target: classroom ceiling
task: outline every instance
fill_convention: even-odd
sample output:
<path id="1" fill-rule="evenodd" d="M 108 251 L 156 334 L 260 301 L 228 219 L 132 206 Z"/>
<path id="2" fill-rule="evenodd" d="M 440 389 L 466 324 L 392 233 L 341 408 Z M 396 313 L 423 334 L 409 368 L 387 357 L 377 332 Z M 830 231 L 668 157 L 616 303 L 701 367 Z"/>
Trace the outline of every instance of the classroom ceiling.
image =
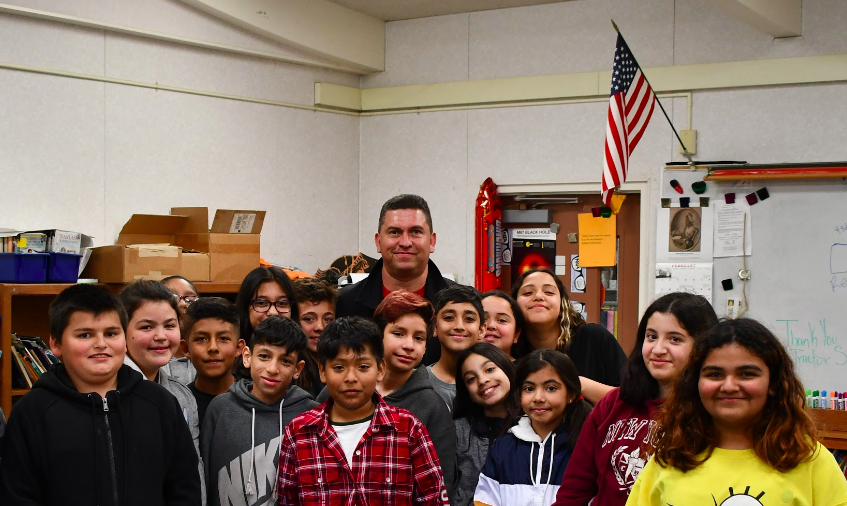
<path id="1" fill-rule="evenodd" d="M 545 4 L 558 3 L 563 0 L 328 0 L 334 3 L 385 21 L 392 21 L 480 11 Z"/>

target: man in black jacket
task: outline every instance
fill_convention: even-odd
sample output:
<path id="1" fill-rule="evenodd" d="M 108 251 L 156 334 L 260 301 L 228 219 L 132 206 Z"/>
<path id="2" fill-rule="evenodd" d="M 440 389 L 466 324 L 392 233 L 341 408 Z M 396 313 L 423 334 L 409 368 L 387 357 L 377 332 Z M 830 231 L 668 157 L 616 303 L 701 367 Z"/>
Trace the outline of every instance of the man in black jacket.
<path id="1" fill-rule="evenodd" d="M 381 208 L 377 233 L 375 237 L 377 252 L 382 255 L 367 278 L 342 290 L 336 308 L 336 317 L 359 316 L 372 318 L 375 309 L 388 293 L 402 289 L 416 293 L 431 301 L 436 293 L 455 282 L 444 278 L 436 266 L 428 257 L 435 251 L 436 235 L 433 231 L 431 214 L 427 202 L 418 195 L 402 194 L 389 199 Z M 437 339 L 431 338 L 422 362 L 426 365 L 437 362 L 440 349 Z"/>

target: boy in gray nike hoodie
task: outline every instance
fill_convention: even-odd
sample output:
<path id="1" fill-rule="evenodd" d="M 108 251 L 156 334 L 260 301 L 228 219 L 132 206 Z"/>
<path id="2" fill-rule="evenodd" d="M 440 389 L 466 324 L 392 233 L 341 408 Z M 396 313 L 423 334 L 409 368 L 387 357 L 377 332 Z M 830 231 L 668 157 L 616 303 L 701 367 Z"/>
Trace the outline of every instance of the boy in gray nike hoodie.
<path id="1" fill-rule="evenodd" d="M 296 416 L 317 406 L 311 395 L 291 382 L 298 377 L 304 366 L 301 356 L 306 346 L 306 337 L 300 326 L 289 318 L 271 315 L 255 328 L 250 346 L 244 349 L 242 359 L 244 366 L 250 369 L 251 380 L 242 379 L 233 384 L 227 392 L 216 397 L 210 404 L 202 425 L 200 447 L 205 469 L 208 506 L 242 505 L 246 506 L 261 505 L 275 506 L 277 502 L 277 478 L 280 440 L 286 425 Z"/>

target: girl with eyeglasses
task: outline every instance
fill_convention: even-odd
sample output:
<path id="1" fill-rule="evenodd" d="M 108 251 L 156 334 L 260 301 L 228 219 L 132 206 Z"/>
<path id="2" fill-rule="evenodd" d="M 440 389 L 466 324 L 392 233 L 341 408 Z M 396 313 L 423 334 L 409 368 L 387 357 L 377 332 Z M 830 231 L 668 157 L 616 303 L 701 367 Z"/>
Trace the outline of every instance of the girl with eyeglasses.
<path id="1" fill-rule="evenodd" d="M 278 267 L 273 266 L 269 267 L 261 266 L 251 271 L 243 280 L 235 302 L 240 321 L 240 337 L 249 345 L 255 327 L 268 316 L 277 315 L 289 318 L 299 323 L 299 312 L 293 285 L 290 279 L 284 271 Z M 233 371 L 237 378 L 250 378 L 248 370 L 237 360 Z"/>

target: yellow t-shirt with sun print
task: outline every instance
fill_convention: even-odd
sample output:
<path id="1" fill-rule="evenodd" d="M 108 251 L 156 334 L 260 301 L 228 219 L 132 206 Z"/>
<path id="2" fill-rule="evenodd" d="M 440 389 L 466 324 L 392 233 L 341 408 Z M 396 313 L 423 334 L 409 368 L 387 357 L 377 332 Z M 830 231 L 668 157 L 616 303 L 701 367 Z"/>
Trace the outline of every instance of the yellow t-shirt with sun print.
<path id="1" fill-rule="evenodd" d="M 847 505 L 847 480 L 839 468 L 832 454 L 819 444 L 814 457 L 786 473 L 776 471 L 760 459 L 750 450 L 728 450 L 716 448 L 710 458 L 700 466 L 686 473 L 671 467 L 661 467 L 653 459 L 645 466 L 631 490 L 626 506 L 838 506 Z"/>

